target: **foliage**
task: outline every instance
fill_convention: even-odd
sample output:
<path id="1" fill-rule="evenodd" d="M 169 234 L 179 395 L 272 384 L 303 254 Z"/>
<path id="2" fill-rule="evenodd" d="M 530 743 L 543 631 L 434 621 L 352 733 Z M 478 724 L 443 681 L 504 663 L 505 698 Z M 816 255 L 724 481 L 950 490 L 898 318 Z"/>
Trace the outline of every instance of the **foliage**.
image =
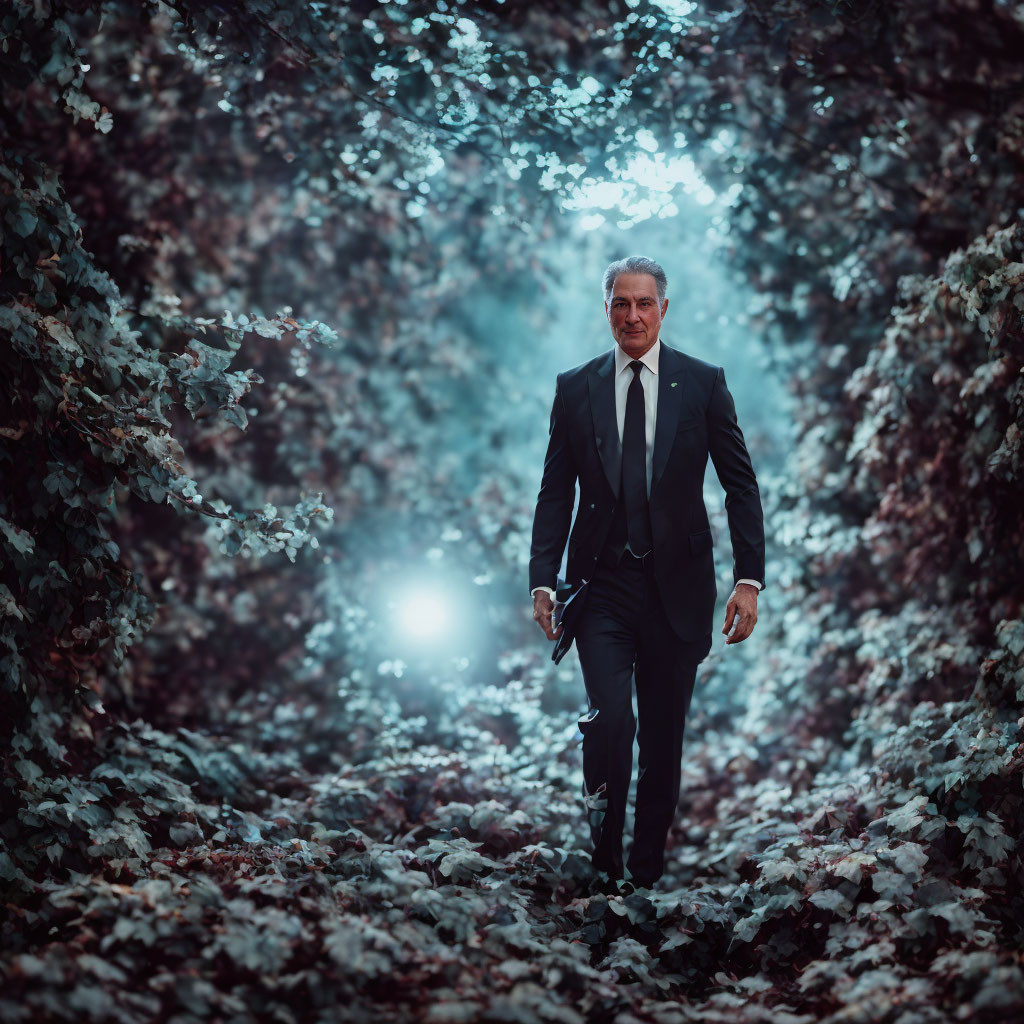
<path id="1" fill-rule="evenodd" d="M 368 1020 L 918 1020 L 1016 1020 L 1024 1006 L 1020 959 L 1024 632 L 1020 573 L 1024 338 L 1024 237 L 1016 217 L 1022 152 L 1021 21 L 1014 7 L 984 0 L 852 5 L 813 0 L 672 4 L 353 3 L 349 5 L 16 3 L 3 9 L 0 347 L 0 652 L 5 750 L 1 834 L 3 1019 L 199 1017 Z M 541 345 L 507 356 L 508 337 L 544 332 L 586 241 L 559 218 L 560 201 L 653 146 L 659 155 L 686 151 L 732 207 L 725 226 L 732 262 L 763 295 L 750 316 L 797 400 L 799 442 L 784 470 L 762 474 L 776 585 L 740 672 L 716 653 L 705 665 L 687 736 L 682 806 L 661 891 L 612 899 L 584 895 L 593 873 L 581 842 L 578 682 L 570 665 L 554 670 L 519 604 L 537 467 L 518 460 L 547 400 L 523 384 L 547 371 Z M 471 633 L 489 636 L 476 677 L 375 657 L 382 613 L 366 594 L 425 547 L 479 581 L 465 610 Z"/>

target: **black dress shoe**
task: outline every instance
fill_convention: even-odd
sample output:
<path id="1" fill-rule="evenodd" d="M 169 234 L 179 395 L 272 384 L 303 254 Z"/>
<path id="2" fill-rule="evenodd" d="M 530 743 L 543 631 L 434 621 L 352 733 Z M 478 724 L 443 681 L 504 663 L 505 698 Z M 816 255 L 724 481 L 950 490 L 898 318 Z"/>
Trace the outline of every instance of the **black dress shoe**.
<path id="1" fill-rule="evenodd" d="M 630 880 L 621 881 L 619 890 L 622 895 L 627 895 L 639 891 L 644 895 L 648 893 L 653 889 L 654 883 L 646 883 L 642 880 L 634 877 Z"/>
<path id="2" fill-rule="evenodd" d="M 619 882 L 615 879 L 602 872 L 592 879 L 587 887 L 586 893 L 589 896 L 599 895 L 612 896 L 619 894 Z"/>

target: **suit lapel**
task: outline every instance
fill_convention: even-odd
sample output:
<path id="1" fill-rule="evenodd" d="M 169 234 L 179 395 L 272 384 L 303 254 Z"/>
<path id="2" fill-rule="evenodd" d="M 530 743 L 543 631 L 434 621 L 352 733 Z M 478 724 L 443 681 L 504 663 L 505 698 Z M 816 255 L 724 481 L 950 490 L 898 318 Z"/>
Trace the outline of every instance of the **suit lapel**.
<path id="1" fill-rule="evenodd" d="M 662 339 L 659 359 L 657 415 L 652 465 L 651 493 L 664 470 L 674 442 L 681 408 L 687 370 L 681 352 L 667 346 Z"/>
<path id="2" fill-rule="evenodd" d="M 618 493 L 621 469 L 621 445 L 618 435 L 615 404 L 614 381 L 614 349 L 611 349 L 588 376 L 588 386 L 595 442 L 602 465 L 613 495 Z"/>

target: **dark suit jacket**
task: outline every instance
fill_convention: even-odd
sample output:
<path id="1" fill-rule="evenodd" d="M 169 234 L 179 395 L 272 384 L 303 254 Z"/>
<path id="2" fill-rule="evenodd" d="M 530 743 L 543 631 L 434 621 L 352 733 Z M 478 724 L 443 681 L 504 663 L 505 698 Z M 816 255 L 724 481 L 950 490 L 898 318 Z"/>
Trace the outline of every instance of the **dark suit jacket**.
<path id="1" fill-rule="evenodd" d="M 682 641 L 698 640 L 711 633 L 717 593 L 710 526 L 703 498 L 703 482 L 709 454 L 723 488 L 732 546 L 734 579 L 752 578 L 764 585 L 765 546 L 762 508 L 757 483 L 722 368 L 669 347 L 662 339 L 659 360 L 657 413 L 650 498 L 653 569 L 667 617 Z M 529 578 L 531 591 L 538 586 L 554 587 L 568 538 L 567 582 L 576 586 L 590 579 L 611 526 L 621 472 L 621 448 L 615 415 L 614 348 L 558 375 L 550 421 L 550 434 L 533 526 Z M 569 536 L 577 479 L 580 490 L 578 513 Z"/>

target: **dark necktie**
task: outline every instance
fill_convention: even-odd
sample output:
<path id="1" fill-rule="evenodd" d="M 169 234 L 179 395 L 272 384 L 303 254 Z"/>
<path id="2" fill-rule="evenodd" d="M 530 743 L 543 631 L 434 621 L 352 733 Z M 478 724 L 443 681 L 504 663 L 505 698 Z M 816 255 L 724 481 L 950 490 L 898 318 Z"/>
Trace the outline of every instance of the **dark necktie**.
<path id="1" fill-rule="evenodd" d="M 629 364 L 634 376 L 628 388 L 624 425 L 622 449 L 622 494 L 625 504 L 629 547 L 637 557 L 641 557 L 651 549 L 652 545 L 646 477 L 645 409 L 644 392 L 640 374 L 643 364 L 636 359 Z"/>

